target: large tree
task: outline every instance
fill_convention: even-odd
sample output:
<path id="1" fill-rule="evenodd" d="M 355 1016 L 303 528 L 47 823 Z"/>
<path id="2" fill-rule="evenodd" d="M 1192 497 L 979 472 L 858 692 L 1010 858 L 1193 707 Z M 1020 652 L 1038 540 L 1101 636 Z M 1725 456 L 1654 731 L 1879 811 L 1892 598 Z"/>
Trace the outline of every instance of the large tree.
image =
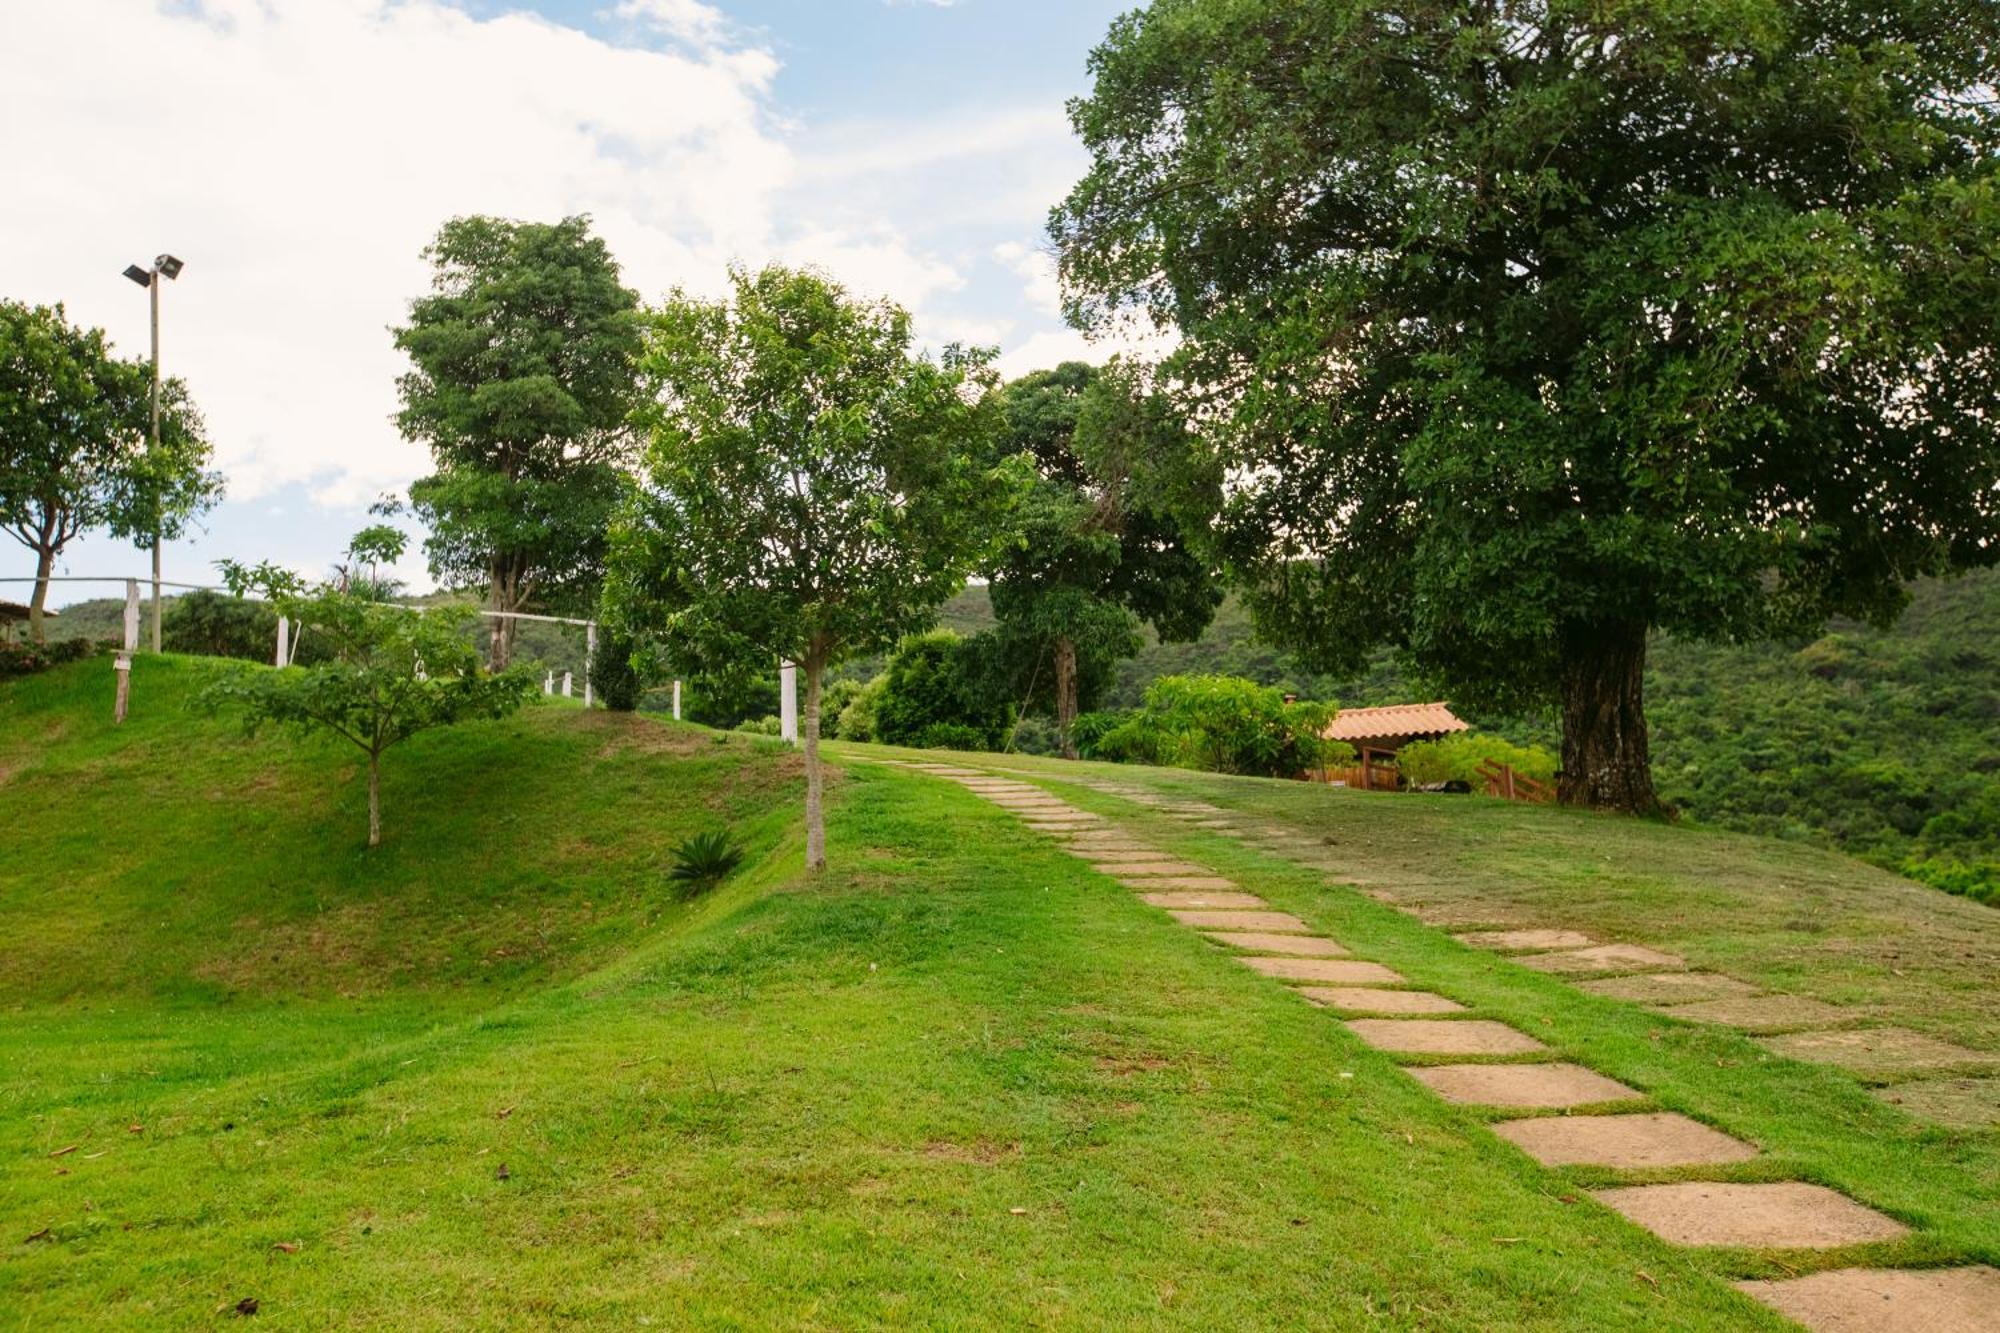
<path id="1" fill-rule="evenodd" d="M 1187 550 L 1174 519 L 1139 483 L 1147 460 L 1180 447 L 1185 429 L 1161 396 L 1149 390 L 1129 367 L 1104 372 L 1073 361 L 1014 381 L 1002 390 L 1002 448 L 1030 459 L 1035 479 L 1019 510 L 1016 537 L 989 568 L 992 603 L 1009 656 L 1023 658 L 1030 696 L 1043 695 L 1053 704 L 1064 757 L 1078 757 L 1071 729 L 1080 707 L 1107 685 L 1115 662 L 1139 650 L 1138 623 L 1148 621 L 1164 641 L 1192 641 L 1207 626 L 1222 595 L 1208 568 Z"/>
<path id="2" fill-rule="evenodd" d="M 712 303 L 677 291 L 651 319 L 643 366 L 657 393 L 642 412 L 650 433 L 639 489 L 614 531 L 608 603 L 627 630 L 656 633 L 673 659 L 699 671 L 747 670 L 783 657 L 804 671 L 808 866 L 825 866 L 820 737 L 821 686 L 827 668 L 850 655 L 881 651 L 926 625 L 990 548 L 1011 487 L 988 459 L 993 424 L 983 358 L 950 349 L 939 362 L 913 354 L 909 316 L 887 302 L 863 302 L 819 274 L 773 267 L 758 273 L 734 272 L 732 299 Z"/>
<path id="3" fill-rule="evenodd" d="M 1159 0 L 1116 23 L 1092 61 L 1096 87 L 1071 113 L 1094 164 L 1052 220 L 1074 317 L 1087 325 L 1137 316 L 1177 329 L 1183 341 L 1167 369 L 1204 429 L 1189 469 L 1211 490 L 1219 549 L 1266 631 L 1328 667 L 1348 667 L 1371 643 L 1398 643 L 1462 699 L 1494 706 L 1559 705 L 1565 801 L 1638 811 L 1653 808 L 1641 680 L 1649 631 L 1724 640 L 1801 631 L 1832 613 L 1892 617 L 1910 577 L 1993 562 L 2000 555 L 1999 202 L 1995 180 L 2000 7 L 1927 0 L 1590 0 Z"/>
<path id="4" fill-rule="evenodd" d="M 451 220 L 424 253 L 434 269 L 431 293 L 412 303 L 409 322 L 394 334 L 414 367 L 399 383 L 403 407 L 398 420 L 406 436 L 430 446 L 437 470 L 411 487 L 411 500 L 431 531 L 425 549 L 434 577 L 449 585 L 486 584 L 490 610 L 516 613 L 533 607 L 574 611 L 592 604 L 601 581 L 606 531 L 619 494 L 619 470 L 629 451 L 628 415 L 636 402 L 635 358 L 640 344 L 637 296 L 621 284 L 616 263 L 582 216 L 544 225 L 476 216 Z M 503 669 L 511 658 L 515 622 L 503 617 L 494 621 L 491 661 Z"/>
<path id="5" fill-rule="evenodd" d="M 70 325 L 61 306 L 36 307 L 0 300 L 0 525 L 36 555 L 36 579 L 30 601 L 31 632 L 42 640 L 48 587 L 57 560 L 72 539 L 95 529 L 148 545 L 156 528 L 169 541 L 221 498 L 221 476 L 207 467 L 212 454 L 201 419 L 180 380 L 164 381 L 159 448 L 149 446 L 149 368 L 113 357 L 103 332 Z"/>

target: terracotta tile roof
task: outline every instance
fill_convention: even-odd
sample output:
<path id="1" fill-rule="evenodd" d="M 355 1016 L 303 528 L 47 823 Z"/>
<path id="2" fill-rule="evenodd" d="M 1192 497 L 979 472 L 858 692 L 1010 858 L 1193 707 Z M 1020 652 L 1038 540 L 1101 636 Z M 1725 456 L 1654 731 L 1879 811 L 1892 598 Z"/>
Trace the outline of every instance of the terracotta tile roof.
<path id="1" fill-rule="evenodd" d="M 1470 726 L 1453 714 L 1445 702 L 1366 708 L 1340 709 L 1326 733 L 1327 738 L 1346 741 L 1441 735 L 1469 730 Z"/>

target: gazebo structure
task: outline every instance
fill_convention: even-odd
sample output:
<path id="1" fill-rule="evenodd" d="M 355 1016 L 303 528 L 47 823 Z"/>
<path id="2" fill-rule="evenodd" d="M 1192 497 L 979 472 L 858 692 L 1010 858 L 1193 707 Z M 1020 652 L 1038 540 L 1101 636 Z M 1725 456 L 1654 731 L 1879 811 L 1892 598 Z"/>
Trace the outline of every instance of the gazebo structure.
<path id="1" fill-rule="evenodd" d="M 1451 734 L 1470 730 L 1470 725 L 1457 717 L 1444 702 L 1339 710 L 1326 732 L 1326 738 L 1346 742 L 1357 749 L 1358 765 L 1346 773 L 1347 784 L 1367 790 L 1395 790 L 1398 783 L 1393 756 L 1403 745 L 1418 741 L 1435 740 Z"/>
<path id="2" fill-rule="evenodd" d="M 18 625 L 24 625 L 31 619 L 31 610 L 28 605 L 6 600 L 0 600 L 0 640 L 10 640 L 25 632 L 17 629 Z M 45 609 L 43 613 L 46 620 L 57 617 L 56 611 Z"/>

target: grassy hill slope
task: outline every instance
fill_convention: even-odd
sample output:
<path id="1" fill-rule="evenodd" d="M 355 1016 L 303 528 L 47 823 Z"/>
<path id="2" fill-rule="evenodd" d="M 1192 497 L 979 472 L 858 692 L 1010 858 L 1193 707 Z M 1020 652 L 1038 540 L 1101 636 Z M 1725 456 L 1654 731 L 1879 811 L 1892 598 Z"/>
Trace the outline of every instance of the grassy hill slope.
<path id="1" fill-rule="evenodd" d="M 1341 1027 L 993 807 L 931 778 L 850 760 L 834 789 L 830 874 L 804 878 L 794 838 L 795 760 L 774 747 L 556 705 L 413 742 L 387 770 L 387 846 L 364 855 L 356 780 L 339 751 L 256 741 L 180 710 L 208 663 L 142 660 L 132 724 L 111 728 L 102 663 L 0 685 L 0 936 L 10 943 L 0 1011 L 0 1311 L 24 1327 L 205 1328 L 247 1299 L 271 1327 L 956 1327 L 1777 1329 L 1728 1279 L 1785 1272 L 1774 1256 L 1672 1250 L 1582 1196 L 1592 1176 L 1543 1171 L 1489 1133 L 1480 1114 L 1440 1103 Z M 1920 1227 L 1910 1239 L 1802 1262 L 1998 1259 L 1994 1136 L 1925 1129 L 1828 1071 L 1754 1058 L 1757 1047 L 1590 997 L 1458 944 L 1310 871 L 1231 847 L 1213 833 L 1167 830 L 1162 839 L 1574 1056 L 1768 1145 L 1767 1169 L 1803 1169 Z M 1160 772 L 1144 780 L 1238 805 L 1278 797 L 1371 862 L 1376 813 L 1430 812 L 1429 858 L 1606 886 L 1710 878 L 1741 840 L 1545 811 L 1390 799 Z M 710 898 L 674 905 L 658 882 L 666 842 L 726 818 L 752 843 L 752 863 Z M 1727 883 L 1748 895 L 1785 850 L 1758 842 Z M 1878 938 L 1908 928 L 1895 902 L 1868 927 Z"/>

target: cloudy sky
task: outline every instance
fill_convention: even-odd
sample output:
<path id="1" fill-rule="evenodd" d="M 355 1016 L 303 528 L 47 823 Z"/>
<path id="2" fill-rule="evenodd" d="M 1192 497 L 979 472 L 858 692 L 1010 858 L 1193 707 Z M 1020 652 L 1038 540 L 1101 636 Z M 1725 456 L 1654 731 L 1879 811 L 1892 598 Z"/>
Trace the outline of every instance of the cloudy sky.
<path id="1" fill-rule="evenodd" d="M 424 473 L 428 456 L 396 434 L 394 380 L 402 364 L 386 332 L 428 280 L 419 252 L 444 218 L 475 211 L 537 220 L 589 212 L 635 288 L 650 300 L 675 284 L 716 291 L 729 262 L 809 261 L 863 293 L 888 295 L 916 312 L 920 337 L 998 345 L 1010 374 L 1089 351 L 1061 322 L 1041 224 L 1082 168 L 1062 107 L 1085 84 L 1084 57 L 1129 0 L 5 0 L 0 5 L 0 163 L 0 296 L 67 306 L 71 319 L 106 329 L 124 355 L 146 352 L 146 296 L 120 270 L 169 250 L 188 266 L 164 291 L 164 366 L 190 381 L 229 479 L 230 497 L 194 541 L 168 548 L 167 577 L 207 582 L 217 557 L 274 558 L 307 571 L 325 568 L 375 497 Z M 145 563 L 132 549 L 90 538 L 71 546 L 64 573 L 124 576 Z M 0 576 L 32 573 L 30 554 L 10 542 L 0 552 Z M 55 604 L 111 589 L 59 588 Z M 402 572 L 425 584 L 419 558 Z"/>

